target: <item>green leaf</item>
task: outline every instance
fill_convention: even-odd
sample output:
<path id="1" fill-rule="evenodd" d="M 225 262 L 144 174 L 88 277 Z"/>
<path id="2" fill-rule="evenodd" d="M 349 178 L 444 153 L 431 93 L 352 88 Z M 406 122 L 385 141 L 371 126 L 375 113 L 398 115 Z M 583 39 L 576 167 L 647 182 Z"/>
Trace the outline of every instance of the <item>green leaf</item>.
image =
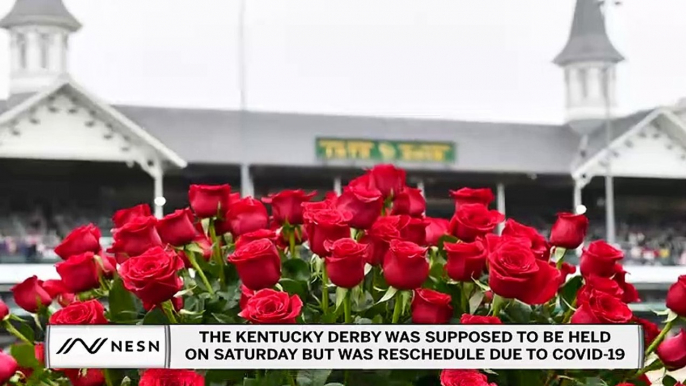
<path id="1" fill-rule="evenodd" d="M 677 380 L 672 377 L 668 375 L 666 375 L 662 380 L 662 382 L 663 386 L 675 386 L 678 382 Z"/>
<path id="2" fill-rule="evenodd" d="M 668 323 L 677 319 L 678 317 L 679 319 L 679 315 L 670 310 L 665 321 L 665 323 Z"/>
<path id="3" fill-rule="evenodd" d="M 346 386 L 340 383 L 329 383 L 324 386 Z"/>
<path id="4" fill-rule="evenodd" d="M 25 344 L 19 344 L 11 346 L 10 351 L 11 355 L 15 358 L 18 364 L 22 367 L 32 368 L 37 368 L 41 367 L 41 365 L 35 356 L 35 349 L 33 345 Z"/>
<path id="5" fill-rule="evenodd" d="M 310 268 L 304 260 L 300 259 L 289 259 L 283 263 L 283 277 L 289 278 L 294 280 L 307 282 L 310 278 Z"/>
<path id="6" fill-rule="evenodd" d="M 451 243 L 455 243 L 459 241 L 460 240 L 456 237 L 451 235 L 442 235 L 438 240 L 437 245 L 440 250 L 443 250 L 445 242 L 446 243 L 447 242 Z"/>
<path id="7" fill-rule="evenodd" d="M 142 321 L 142 325 L 166 325 L 170 324 L 169 320 L 160 307 L 156 307 L 148 312 L 144 317 Z"/>
<path id="8" fill-rule="evenodd" d="M 236 320 L 232 317 L 231 316 L 218 313 L 211 313 L 212 317 L 217 321 L 222 324 L 235 324 Z"/>
<path id="9" fill-rule="evenodd" d="M 505 309 L 505 313 L 511 317 L 514 322 L 523 324 L 530 323 L 530 318 L 532 310 L 530 306 L 516 300 Z"/>
<path id="10" fill-rule="evenodd" d="M 476 311 L 482 302 L 485 295 L 485 293 L 481 291 L 476 291 L 471 297 L 469 300 L 469 313 L 472 314 Z"/>
<path id="11" fill-rule="evenodd" d="M 393 298 L 398 291 L 396 288 L 392 287 L 388 287 L 388 289 L 384 295 L 379 301 L 379 302 L 376 304 L 385 302 Z"/>
<path id="12" fill-rule="evenodd" d="M 186 253 L 195 253 L 199 255 L 195 257 L 197 258 L 201 258 L 204 253 L 203 249 L 196 243 L 195 242 L 185 246 L 185 249 Z"/>
<path id="13" fill-rule="evenodd" d="M 130 292 L 125 289 L 121 279 L 117 277 L 113 282 L 109 294 L 108 300 L 109 316 L 111 321 L 116 322 L 121 322 L 135 320 L 138 314 L 133 296 Z"/>
<path id="14" fill-rule="evenodd" d="M 373 324 L 373 322 L 372 320 L 367 318 L 362 318 L 358 317 L 354 320 L 354 324 Z"/>
<path id="15" fill-rule="evenodd" d="M 339 308 L 342 304 L 346 298 L 348 292 L 348 288 L 337 287 L 335 295 L 336 299 L 336 304 L 335 302 L 336 308 Z"/>
<path id="16" fill-rule="evenodd" d="M 583 280 L 582 276 L 575 276 L 566 282 L 566 284 L 559 290 L 559 294 L 561 298 L 561 307 L 565 313 L 575 301 L 577 293 L 583 284 Z"/>
<path id="17" fill-rule="evenodd" d="M 297 382 L 299 386 L 324 386 L 332 370 L 300 370 L 297 375 Z"/>
<path id="18" fill-rule="evenodd" d="M 490 291 L 490 287 L 487 285 L 476 279 L 473 279 L 473 282 L 484 292 Z"/>
<path id="19" fill-rule="evenodd" d="M 243 382 L 243 386 L 259 386 L 259 382 L 255 379 L 251 378 L 244 378 Z"/>
<path id="20" fill-rule="evenodd" d="M 372 270 L 373 266 L 369 264 L 365 264 L 364 272 L 364 276 L 365 276 Z"/>
<path id="21" fill-rule="evenodd" d="M 237 382 L 243 380 L 245 376 L 245 371 L 239 370 L 210 370 L 206 372 L 205 377 L 206 381 L 213 382 L 221 382 L 225 383 L 229 381 Z"/>
<path id="22" fill-rule="evenodd" d="M 11 319 L 17 322 L 12 324 L 12 321 L 7 320 L 7 323 L 11 323 L 19 332 L 31 342 L 35 342 L 36 338 L 35 336 L 35 332 L 32 326 L 23 319 L 16 317 Z"/>
<path id="23" fill-rule="evenodd" d="M 299 281 L 294 280 L 289 278 L 282 278 L 279 283 L 282 287 L 283 291 L 287 292 L 292 295 L 294 294 L 297 295 L 302 299 L 306 299 L 308 290 L 307 282 Z"/>

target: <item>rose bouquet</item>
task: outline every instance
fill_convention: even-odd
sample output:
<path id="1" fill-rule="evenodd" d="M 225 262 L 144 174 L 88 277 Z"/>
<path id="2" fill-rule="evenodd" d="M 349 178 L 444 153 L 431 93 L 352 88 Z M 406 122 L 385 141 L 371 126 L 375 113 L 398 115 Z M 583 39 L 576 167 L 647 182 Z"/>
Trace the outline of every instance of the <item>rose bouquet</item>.
<path id="1" fill-rule="evenodd" d="M 14 315 L 0 301 L 0 319 L 5 329 L 19 340 L 8 352 L 0 352 L 0 385 L 148 386 L 195 385 L 308 386 L 399 386 L 422 385 L 463 386 L 499 386 L 648 385 L 647 371 L 686 367 L 686 333 L 667 337 L 675 322 L 686 315 L 686 276 L 669 288 L 664 329 L 633 315 L 627 304 L 639 301 L 636 289 L 625 280 L 627 273 L 621 266 L 622 252 L 602 241 L 591 242 L 583 251 L 578 269 L 564 259 L 583 243 L 589 221 L 582 215 L 560 213 L 547 239 L 533 229 L 488 208 L 494 198 L 490 189 L 461 189 L 450 193 L 455 201 L 455 212 L 451 219 L 425 217 L 426 203 L 420 190 L 406 186 L 405 172 L 390 165 L 379 165 L 349 183 L 340 195 L 328 193 L 323 201 L 314 201 L 315 193 L 289 189 L 259 200 L 233 193 L 229 185 L 189 187 L 189 206 L 156 220 L 146 204 L 120 210 L 113 215 L 113 245 L 102 251 L 100 230 L 91 224 L 77 228 L 54 250 L 62 260 L 55 266 L 61 280 L 41 280 L 31 276 L 12 289 L 16 304 L 33 315 L 33 320 Z M 242 371 L 47 369 L 44 365 L 43 333 L 45 325 L 136 324 L 177 324 L 383 323 L 454 324 L 536 323 L 541 324 L 589 323 L 633 323 L 643 325 L 647 361 L 643 369 L 590 371 L 510 370 L 377 371 L 277 370 Z M 670 386 L 680 381 L 666 375 L 661 381 Z M 502 231 L 496 236 L 495 229 L 502 223 Z"/>

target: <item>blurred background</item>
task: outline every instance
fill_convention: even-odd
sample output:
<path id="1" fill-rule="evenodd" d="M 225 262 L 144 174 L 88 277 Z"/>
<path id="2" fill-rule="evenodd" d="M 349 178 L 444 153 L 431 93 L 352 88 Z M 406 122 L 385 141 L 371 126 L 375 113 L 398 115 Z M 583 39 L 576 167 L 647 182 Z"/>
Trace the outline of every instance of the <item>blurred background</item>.
<path id="1" fill-rule="evenodd" d="M 116 209 L 148 202 L 159 216 L 187 205 L 187 188 L 190 183 L 228 183 L 244 195 L 264 196 L 288 187 L 337 192 L 364 168 L 387 161 L 408 169 L 409 183 L 422 189 L 427 200 L 427 216 L 450 218 L 455 208 L 447 190 L 465 187 L 490 187 L 497 196 L 496 209 L 547 234 L 558 211 L 584 212 L 592 221 L 587 240 L 606 239 L 625 250 L 625 262 L 644 302 L 631 306 L 642 316 L 654 319 L 663 302 L 667 287 L 686 271 L 686 98 L 686 35 L 682 27 L 686 3 L 680 0 L 643 1 L 549 0 L 488 1 L 342 0 L 284 2 L 275 0 L 0 0 L 0 219 L 0 297 L 12 305 L 10 286 L 35 273 L 42 279 L 55 278 L 53 248 L 73 227 L 92 222 L 101 228 L 105 245 L 110 241 L 110 216 Z"/>

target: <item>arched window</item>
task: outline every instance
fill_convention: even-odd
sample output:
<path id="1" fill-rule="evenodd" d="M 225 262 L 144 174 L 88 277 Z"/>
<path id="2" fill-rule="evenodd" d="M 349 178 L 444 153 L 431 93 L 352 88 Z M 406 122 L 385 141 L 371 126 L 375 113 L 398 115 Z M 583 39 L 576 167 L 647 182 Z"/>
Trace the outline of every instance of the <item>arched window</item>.
<path id="1" fill-rule="evenodd" d="M 27 49 L 26 38 L 24 34 L 18 34 L 16 40 L 17 47 L 17 51 L 19 56 L 19 68 L 24 70 L 27 66 Z"/>
<path id="2" fill-rule="evenodd" d="M 48 69 L 49 65 L 50 43 L 50 35 L 46 34 L 41 34 L 39 38 L 40 54 L 40 67 L 43 69 Z"/>
<path id="3" fill-rule="evenodd" d="M 583 68 L 582 68 L 578 70 L 578 77 L 581 93 L 582 98 L 587 98 L 588 96 L 589 89 L 588 88 L 588 73 L 587 69 Z"/>

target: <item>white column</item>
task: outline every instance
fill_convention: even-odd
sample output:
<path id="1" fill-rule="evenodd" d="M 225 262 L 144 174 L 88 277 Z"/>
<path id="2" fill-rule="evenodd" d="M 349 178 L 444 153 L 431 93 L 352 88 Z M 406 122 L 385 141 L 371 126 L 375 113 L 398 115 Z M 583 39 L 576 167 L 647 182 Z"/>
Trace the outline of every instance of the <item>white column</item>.
<path id="1" fill-rule="evenodd" d="M 252 176 L 250 172 L 250 166 L 247 164 L 243 164 L 241 167 L 241 197 L 254 196 L 254 188 Z"/>
<path id="2" fill-rule="evenodd" d="M 342 193 L 342 187 L 341 178 L 340 176 L 336 176 L 334 179 L 333 189 L 336 194 L 339 195 Z"/>
<path id="3" fill-rule="evenodd" d="M 41 46 L 40 41 L 40 36 L 38 32 L 34 31 L 26 32 L 27 56 L 27 70 L 36 70 L 40 69 L 40 59 L 41 55 L 40 50 Z"/>
<path id="4" fill-rule="evenodd" d="M 498 183 L 497 186 L 497 210 L 504 215 L 506 214 L 505 188 L 504 184 L 502 183 Z M 502 231 L 504 227 L 504 223 L 502 223 L 498 225 L 498 233 L 499 235 Z"/>
<path id="5" fill-rule="evenodd" d="M 575 180 L 574 186 L 573 199 L 573 207 L 572 212 L 578 214 L 582 214 L 586 212 L 586 208 L 583 206 L 582 197 L 582 190 L 585 184 L 578 180 Z M 583 249 L 583 242 L 576 250 L 577 257 L 582 255 Z"/>
<path id="6" fill-rule="evenodd" d="M 163 192 L 163 172 L 160 167 L 157 173 L 153 176 L 154 180 L 154 213 L 155 217 L 160 218 L 164 217 L 164 212 L 163 207 L 166 202 Z"/>

